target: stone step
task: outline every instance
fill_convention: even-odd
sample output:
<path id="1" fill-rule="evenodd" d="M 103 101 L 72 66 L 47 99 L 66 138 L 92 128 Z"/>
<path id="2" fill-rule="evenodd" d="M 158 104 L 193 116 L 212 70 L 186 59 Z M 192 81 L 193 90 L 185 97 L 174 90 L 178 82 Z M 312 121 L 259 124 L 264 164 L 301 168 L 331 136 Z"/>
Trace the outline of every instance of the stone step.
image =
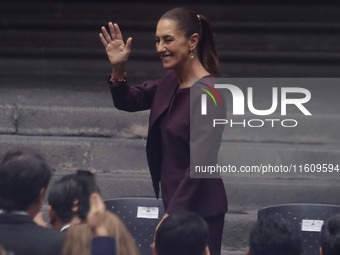
<path id="1" fill-rule="evenodd" d="M 149 111 L 134 114 L 116 110 L 112 108 L 78 107 L 42 107 L 19 105 L 0 106 L 0 113 L 2 118 L 5 122 L 1 130 L 4 133 L 15 133 L 23 135 L 52 135 L 61 136 L 65 135 L 84 136 L 101 136 L 130 138 L 137 137 L 146 137 L 147 133 L 148 119 Z M 236 124 L 226 124 L 223 139 L 231 141 L 246 141 L 261 142 L 280 141 L 288 143 L 304 143 L 309 144 L 338 143 L 340 139 L 335 127 L 339 126 L 339 115 L 313 115 L 313 121 L 308 122 L 298 115 L 295 119 L 299 124 L 295 129 L 291 128 L 283 128 L 278 121 L 273 128 L 266 120 L 254 119 L 252 124 L 261 125 L 265 126 L 262 128 L 252 128 L 246 125 L 250 125 L 250 121 L 244 119 L 241 121 L 234 120 Z M 323 134 L 317 132 L 322 128 Z M 273 120 L 280 116 L 273 116 Z"/>
<path id="2" fill-rule="evenodd" d="M 244 255 L 247 249 L 248 245 L 249 236 L 252 226 L 256 223 L 257 219 L 257 211 L 247 211 L 238 213 L 230 212 L 226 214 L 225 218 L 225 222 L 223 236 L 223 249 L 225 252 L 225 254 Z"/>
<path id="3" fill-rule="evenodd" d="M 132 65 L 143 60 L 150 60 L 149 64 L 134 68 L 133 74 L 147 77 L 160 70 L 152 68 L 160 61 L 154 51 L 153 33 L 156 21 L 164 11 L 173 7 L 178 3 L 166 3 L 158 4 L 147 2 L 138 2 L 122 4 L 104 2 L 85 2 L 80 6 L 75 2 L 51 2 L 35 1 L 28 3 L 21 1 L 2 1 L 0 11 L 3 20 L 0 24 L 1 41 L 0 54 L 6 65 L 0 74 L 6 77 L 8 71 L 16 74 L 26 72 L 28 66 L 34 67 L 31 73 L 52 73 L 57 71 L 64 74 L 89 73 L 89 66 L 91 71 L 108 68 L 106 57 L 97 35 L 100 26 L 110 20 L 114 12 L 116 21 L 122 24 L 140 43 L 134 43 L 134 50 L 131 56 Z M 340 59 L 338 52 L 339 11 L 340 5 L 333 1 L 309 1 L 308 5 L 299 1 L 277 1 L 273 2 L 263 1 L 255 3 L 251 1 L 229 1 L 224 3 L 188 3 L 209 16 L 213 16 L 213 22 L 216 26 L 216 31 L 219 36 L 218 45 L 222 63 L 222 73 L 235 77 L 295 77 L 299 76 L 336 77 L 338 74 Z M 21 66 L 22 58 L 26 58 L 28 65 Z M 48 66 L 59 65 L 55 70 L 51 70 Z M 139 69 L 139 74 L 134 73 Z"/>
<path id="4" fill-rule="evenodd" d="M 101 59 L 93 59 L 89 58 L 79 59 L 72 58 L 62 59 L 57 59 L 30 57 L 8 58 L 4 57 L 0 59 L 0 82 L 1 86 L 20 87 L 30 87 L 81 88 L 79 87 L 93 88 L 107 86 L 106 80 L 111 71 L 110 65 L 104 52 Z M 306 55 L 302 56 L 296 54 L 296 58 L 288 58 L 286 54 L 280 54 L 276 55 L 257 52 L 232 53 L 225 55 L 230 60 L 221 61 L 221 73 L 222 77 L 238 77 L 242 78 L 247 77 L 253 78 L 274 77 L 339 77 L 339 65 L 337 55 L 329 54 L 328 63 L 322 61 L 324 53 L 320 55 L 314 54 L 308 58 L 310 61 L 306 62 Z M 127 70 L 129 77 L 129 83 L 135 84 L 148 79 L 155 79 L 161 76 L 164 71 L 160 60 L 133 59 L 127 65 Z"/>
<path id="5" fill-rule="evenodd" d="M 316 166 L 310 165 L 320 163 L 333 164 L 333 169 L 339 166 L 339 158 L 340 150 L 338 145 L 318 146 L 247 143 L 224 143 L 219 154 L 223 155 L 219 165 L 237 165 L 237 170 L 241 170 L 240 165 L 247 167 L 265 165 L 269 158 L 271 166 L 297 164 L 297 171 L 264 173 L 254 171 L 229 173 L 221 173 L 229 196 L 230 209 L 238 212 L 253 210 L 263 206 L 280 203 L 307 202 L 340 204 L 340 197 L 336 195 L 330 197 L 329 194 L 339 194 L 340 188 L 338 184 L 340 176 L 337 170 L 325 172 L 317 172 Z M 90 169 L 96 173 L 105 198 L 127 196 L 153 196 L 151 181 L 149 175 L 145 152 L 145 139 L 84 138 L 76 137 L 43 137 L 8 135 L 0 135 L 0 151 L 2 152 L 14 146 L 23 145 L 35 148 L 45 154 L 51 164 L 56 170 L 57 176 L 79 169 Z M 303 165 L 300 172 L 299 164 L 308 164 L 307 168 Z"/>
<path id="6" fill-rule="evenodd" d="M 340 39 L 339 35 L 340 27 L 339 23 L 315 23 L 311 24 L 305 23 L 281 23 L 277 24 L 267 23 L 218 23 L 213 26 L 216 33 L 216 45 L 219 52 L 228 51 L 232 52 L 237 51 L 302 52 L 339 52 L 339 43 Z M 99 39 L 98 34 L 102 25 L 106 25 L 106 23 L 95 23 L 88 27 L 88 21 L 84 22 L 85 24 L 72 23 L 74 28 L 68 24 L 59 24 L 61 29 L 55 29 L 52 22 L 49 27 L 40 28 L 35 26 L 29 27 L 24 20 L 22 27 L 8 27 L 5 29 L 0 29 L 1 43 L 1 48 L 0 55 L 8 57 L 27 56 L 33 55 L 51 57 L 59 57 L 63 56 L 68 57 L 93 57 L 100 58 L 102 54 L 103 48 Z M 141 23 L 136 26 L 122 23 L 120 25 L 124 38 L 133 37 L 132 57 L 138 57 L 133 55 L 138 50 L 143 50 L 145 55 L 150 54 L 149 59 L 155 55 L 154 45 L 155 25 L 149 25 L 147 24 L 143 27 Z"/>
<path id="7" fill-rule="evenodd" d="M 149 20 L 157 20 L 165 11 L 180 5 L 185 5 L 196 9 L 198 12 L 206 14 L 212 18 L 217 19 L 239 21 L 266 21 L 276 22 L 285 21 L 289 22 L 294 21 L 320 22 L 331 21 L 339 21 L 338 13 L 340 8 L 339 3 L 333 0 L 322 1 L 318 0 L 307 1 L 284 1 L 280 0 L 272 1 L 258 1 L 256 2 L 248 0 L 236 1 L 212 1 L 208 3 L 201 1 L 186 1 L 180 4 L 175 1 L 158 3 L 147 1 L 140 2 L 136 1 L 130 1 L 126 3 L 114 3 L 106 1 L 84 1 L 81 5 L 76 1 L 59 2 L 45 1 L 31 1 L 30 3 L 22 1 L 2 1 L 0 11 L 1 15 L 7 19 L 29 18 L 44 19 L 54 17 L 59 20 L 68 19 L 74 20 L 81 19 L 110 19 L 114 16 L 117 20 L 136 20 L 140 19 Z"/>
<path id="8" fill-rule="evenodd" d="M 21 144 L 27 144 L 36 147 L 42 147 L 44 152 L 48 154 L 52 163 L 56 169 L 61 170 L 70 168 L 69 166 L 74 169 L 83 167 L 101 171 L 131 170 L 135 171 L 143 169 L 147 169 L 147 165 L 145 155 L 145 138 L 128 139 L 124 138 L 78 137 L 56 136 L 8 135 L 1 135 L 1 148 L 3 152 L 9 146 L 13 146 Z M 246 166 L 272 164 L 272 165 L 309 164 L 326 163 L 335 165 L 338 161 L 338 155 L 340 151 L 338 144 L 310 144 L 258 143 L 228 142 L 222 142 L 220 153 L 220 164 L 227 165 L 225 164 L 238 165 L 239 162 Z M 306 174 L 299 171 L 270 175 L 267 177 L 284 178 L 300 177 L 323 178 L 337 176 L 337 172 L 327 173 L 310 172 Z M 244 177 L 249 176 L 241 171 L 230 175 L 237 177 Z M 258 174 L 251 174 L 252 178 L 255 176 L 265 178 L 261 172 Z M 129 160 L 131 154 L 134 161 Z M 57 153 L 52 153 L 55 149 Z"/>
<path id="9" fill-rule="evenodd" d="M 1 27 L 0 34 L 2 38 L 0 56 L 10 58 L 30 57 L 51 58 L 101 58 L 104 54 L 97 35 L 100 26 L 106 23 L 107 19 L 102 17 L 111 17 L 113 8 L 117 22 L 122 22 L 122 30 L 127 32 L 128 36 L 134 36 L 134 50 L 130 59 L 146 59 L 155 60 L 157 56 L 154 51 L 153 41 L 155 24 L 160 14 L 165 10 L 171 8 L 169 4 L 134 4 L 137 15 L 131 9 L 131 4 L 123 4 L 113 5 L 106 3 L 99 4 L 85 3 L 80 10 L 76 3 L 60 3 L 56 4 L 36 2 L 30 4 L 14 2 L 4 2 L 2 10 L 5 19 Z M 339 28 L 337 11 L 340 6 L 333 3 L 326 3 L 322 6 L 311 3 L 307 6 L 299 3 L 271 3 L 244 4 L 227 3 L 225 4 L 199 5 L 198 8 L 212 14 L 216 22 L 217 44 L 222 61 L 243 62 L 255 61 L 260 62 L 304 62 L 309 64 L 318 62 L 339 64 L 339 38 L 338 34 Z M 244 15 L 234 15 L 240 12 Z M 16 16 L 20 16 L 19 20 Z"/>
<path id="10" fill-rule="evenodd" d="M 224 50 L 220 50 L 218 54 L 221 65 L 222 72 L 226 72 L 230 75 L 229 69 L 235 69 L 232 65 L 244 64 L 243 73 L 239 70 L 239 74 L 232 76 L 235 77 L 281 77 L 274 74 L 271 68 L 275 70 L 271 65 L 275 63 L 275 68 L 282 66 L 290 71 L 290 75 L 286 74 L 285 76 L 292 77 L 296 77 L 296 73 L 300 74 L 300 77 L 337 77 L 337 73 L 335 67 L 338 67 L 340 62 L 340 53 L 337 51 L 324 52 L 320 51 L 305 52 L 291 51 L 268 51 L 262 50 L 258 51 L 247 48 L 247 50 L 238 50 L 234 51 Z M 42 62 L 47 60 L 51 62 L 57 61 L 69 62 L 77 61 L 91 66 L 92 61 L 98 61 L 107 59 L 102 49 L 91 50 L 83 49 L 47 49 L 44 47 L 37 48 L 19 49 L 15 47 L 5 48 L 0 53 L 3 59 L 29 59 L 31 62 L 38 61 Z M 160 59 L 155 50 L 134 49 L 129 58 L 129 63 L 136 61 L 147 61 L 160 63 Z M 255 70 L 260 72 L 263 64 L 268 69 L 266 73 L 259 75 L 258 73 L 248 74 L 247 65 L 257 66 Z M 313 74 L 314 66 L 320 68 L 317 74 Z M 301 66 L 299 72 L 294 71 L 295 66 Z M 326 75 L 324 74 L 327 68 L 331 68 Z"/>
<path id="11" fill-rule="evenodd" d="M 27 135 L 34 136 L 73 136 L 96 137 L 131 138 L 147 138 L 148 122 L 149 111 L 137 113 L 130 113 L 117 110 L 112 107 L 64 107 L 54 106 L 54 107 L 22 105 L 0 105 L 0 119 L 2 123 L 0 129 L 0 133 L 5 134 Z M 244 119 L 238 121 L 234 119 L 234 124 L 224 124 L 225 128 L 223 136 L 223 141 L 236 142 L 270 142 L 298 144 L 314 144 L 318 145 L 327 144 L 339 144 L 340 138 L 336 128 L 340 125 L 340 119 L 338 115 L 320 115 L 312 115 L 313 120 L 307 121 L 304 117 L 296 116 L 295 120 L 299 125 L 294 128 L 285 128 L 281 125 L 291 125 L 284 119 L 275 122 L 274 128 L 271 126 L 271 122 L 259 118 L 253 119 Z M 279 120 L 281 116 L 273 116 L 271 120 Z M 248 125 L 264 125 L 260 128 L 255 128 Z M 319 133 L 322 128 L 322 134 Z M 91 93 L 87 96 L 91 97 Z"/>

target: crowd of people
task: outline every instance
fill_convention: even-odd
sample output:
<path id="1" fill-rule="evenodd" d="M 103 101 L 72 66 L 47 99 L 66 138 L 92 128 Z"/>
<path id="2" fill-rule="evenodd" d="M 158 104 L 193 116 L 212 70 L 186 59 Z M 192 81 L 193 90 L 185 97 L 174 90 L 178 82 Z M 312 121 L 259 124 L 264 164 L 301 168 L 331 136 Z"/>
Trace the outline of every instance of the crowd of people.
<path id="1" fill-rule="evenodd" d="M 132 236 L 117 215 L 107 211 L 96 183 L 95 176 L 89 171 L 81 170 L 74 174 L 67 175 L 54 182 L 48 194 L 48 210 L 50 222 L 50 228 L 40 223 L 36 223 L 35 219 L 41 209 L 47 187 L 52 176 L 51 168 L 43 156 L 31 149 L 25 148 L 11 149 L 0 158 L 0 254 L 27 255 L 45 255 L 49 254 L 54 255 L 140 255 Z M 154 255 L 209 255 L 209 229 L 205 220 L 196 213 L 187 211 L 178 211 L 165 218 L 155 231 L 155 236 L 152 250 Z M 259 221 L 255 224 L 250 233 L 248 255 L 302 255 L 302 243 L 299 235 L 281 215 L 276 214 Z M 334 215 L 323 225 L 320 237 L 320 255 L 340 255 L 340 215 Z"/>

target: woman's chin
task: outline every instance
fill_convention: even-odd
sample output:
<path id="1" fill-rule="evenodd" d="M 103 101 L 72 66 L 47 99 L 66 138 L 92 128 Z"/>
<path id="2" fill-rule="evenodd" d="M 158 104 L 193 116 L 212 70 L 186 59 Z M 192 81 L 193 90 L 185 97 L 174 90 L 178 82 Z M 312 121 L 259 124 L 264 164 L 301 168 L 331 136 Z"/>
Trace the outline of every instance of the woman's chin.
<path id="1" fill-rule="evenodd" d="M 163 62 L 163 68 L 169 70 L 171 69 L 174 70 L 176 65 L 173 63 L 167 62 Z"/>
<path id="2" fill-rule="evenodd" d="M 163 63 L 163 68 L 168 70 L 173 69 L 173 66 L 165 63 Z"/>

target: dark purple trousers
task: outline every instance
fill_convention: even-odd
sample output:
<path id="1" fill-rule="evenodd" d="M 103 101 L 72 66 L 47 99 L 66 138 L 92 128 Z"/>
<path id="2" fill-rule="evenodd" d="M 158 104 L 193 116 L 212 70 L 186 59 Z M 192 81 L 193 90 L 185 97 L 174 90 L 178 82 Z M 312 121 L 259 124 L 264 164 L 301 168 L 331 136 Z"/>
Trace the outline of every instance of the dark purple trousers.
<path id="1" fill-rule="evenodd" d="M 211 255 L 220 255 L 221 253 L 222 239 L 224 224 L 224 218 L 225 214 L 220 214 L 220 215 L 204 218 L 208 225 L 209 229 L 209 243 L 208 243 Z"/>

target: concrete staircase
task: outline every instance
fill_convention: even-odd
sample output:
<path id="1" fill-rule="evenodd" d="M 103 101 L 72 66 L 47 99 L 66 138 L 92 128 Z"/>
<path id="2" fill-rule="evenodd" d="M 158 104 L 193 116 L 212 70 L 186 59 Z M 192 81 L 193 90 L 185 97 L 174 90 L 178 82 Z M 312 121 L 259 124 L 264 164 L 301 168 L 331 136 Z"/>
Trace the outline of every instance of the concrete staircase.
<path id="1" fill-rule="evenodd" d="M 98 36 L 101 27 L 111 20 L 120 24 L 124 37 L 133 36 L 133 49 L 128 67 L 129 82 L 133 84 L 145 80 L 159 77 L 163 71 L 153 43 L 155 23 L 163 12 L 182 3 L 167 3 L 137 2 L 115 3 L 108 1 L 1 1 L 0 9 L 0 152 L 17 145 L 31 146 L 43 152 L 56 170 L 54 179 L 80 168 L 94 170 L 105 198 L 128 196 L 153 196 L 152 188 L 145 156 L 145 146 L 148 112 L 130 114 L 114 109 L 106 81 L 110 68 Z M 313 77 L 334 78 L 340 76 L 340 16 L 340 4 L 334 1 L 244 1 L 206 3 L 186 2 L 191 6 L 210 17 L 213 21 L 224 77 Z M 309 108 L 314 115 L 311 121 L 301 120 L 301 127 L 292 130 L 264 128 L 226 129 L 220 155 L 220 164 L 240 166 L 281 165 L 299 165 L 316 163 L 339 164 L 340 150 L 338 88 L 314 84 L 309 87 L 313 96 Z M 297 172 L 287 173 L 238 173 L 224 174 L 223 178 L 229 198 L 230 210 L 226 217 L 224 240 L 224 254 L 244 254 L 251 225 L 256 221 L 257 210 L 263 206 L 282 203 L 311 202 L 340 204 L 339 174 L 335 171 L 331 173 Z"/>

